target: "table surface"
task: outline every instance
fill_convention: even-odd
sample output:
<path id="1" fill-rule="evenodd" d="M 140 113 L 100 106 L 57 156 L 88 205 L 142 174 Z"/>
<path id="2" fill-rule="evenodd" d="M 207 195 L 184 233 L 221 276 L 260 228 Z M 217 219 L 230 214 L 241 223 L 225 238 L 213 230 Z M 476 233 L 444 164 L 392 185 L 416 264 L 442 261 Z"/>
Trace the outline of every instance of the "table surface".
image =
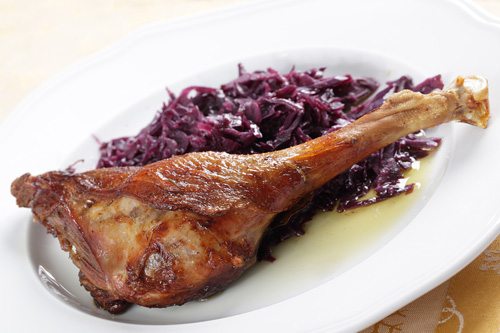
<path id="1" fill-rule="evenodd" d="M 0 8 L 0 124 L 15 107 L 19 103 L 38 86 L 77 61 L 114 43 L 146 24 L 219 9 L 233 4 L 251 2 L 252 0 L 146 0 L 101 1 L 97 0 L 76 1 L 56 0 L 45 1 L 24 0 L 1 0 Z M 500 256 L 500 240 L 496 239 L 481 256 L 455 276 L 425 295 L 374 325 L 368 328 L 363 332 L 500 332 L 500 277 L 494 269 L 487 275 L 484 263 L 494 256 Z M 500 18 L 500 0 L 474 0 L 474 2 L 492 15 Z"/>

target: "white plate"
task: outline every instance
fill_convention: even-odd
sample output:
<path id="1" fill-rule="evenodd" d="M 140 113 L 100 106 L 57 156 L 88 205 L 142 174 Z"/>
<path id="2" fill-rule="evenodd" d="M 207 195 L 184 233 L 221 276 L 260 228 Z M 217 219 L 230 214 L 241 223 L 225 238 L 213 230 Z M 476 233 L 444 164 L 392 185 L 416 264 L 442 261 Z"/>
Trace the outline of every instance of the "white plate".
<path id="1" fill-rule="evenodd" d="M 0 128 L 0 152 L 4 160 L 0 185 L 2 212 L 0 254 L 4 268 L 0 281 L 3 288 L 2 325 L 10 330 L 67 331 L 178 331 L 183 332 L 214 331 L 353 331 L 361 329 L 382 318 L 449 278 L 479 254 L 500 232 L 498 191 L 500 176 L 494 172 L 500 158 L 494 152 L 500 137 L 495 118 L 499 95 L 500 68 L 498 64 L 500 25 L 468 3 L 459 1 L 270 1 L 235 7 L 212 14 L 147 27 L 114 46 L 74 66 L 39 88 L 16 109 Z M 328 71 L 371 76 L 383 81 L 408 73 L 417 79 L 441 73 L 445 82 L 460 74 L 477 74 L 489 78 L 493 119 L 486 131 L 463 125 L 444 126 L 436 131 L 446 139 L 432 163 L 428 182 L 410 209 L 394 223 L 376 231 L 359 234 L 363 241 L 324 264 L 311 264 L 305 275 L 303 267 L 311 261 L 307 256 L 300 257 L 302 241 L 292 241 L 276 263 L 259 265 L 227 291 L 209 301 L 168 309 L 144 309 L 137 307 L 123 316 L 110 316 L 92 306 L 89 296 L 79 288 L 75 269 L 53 239 L 37 225 L 31 225 L 29 210 L 17 208 L 8 190 L 12 180 L 24 172 L 39 173 L 64 167 L 71 161 L 84 156 L 89 164 L 95 156 L 95 145 L 90 138 L 93 133 L 104 139 L 123 134 L 131 135 L 150 120 L 165 96 L 161 90 L 167 86 L 177 91 L 188 84 L 216 85 L 235 77 L 237 62 L 243 62 L 249 70 L 267 67 L 288 71 L 293 64 L 302 69 L 328 65 Z M 317 256 L 309 249 L 311 260 Z"/>

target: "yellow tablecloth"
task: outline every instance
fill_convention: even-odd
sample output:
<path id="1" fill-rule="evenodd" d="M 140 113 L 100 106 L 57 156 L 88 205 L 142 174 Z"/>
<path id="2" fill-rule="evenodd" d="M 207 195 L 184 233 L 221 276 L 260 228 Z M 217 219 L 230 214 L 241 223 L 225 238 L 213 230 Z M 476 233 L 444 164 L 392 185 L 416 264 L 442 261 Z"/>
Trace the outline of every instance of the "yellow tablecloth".
<path id="1" fill-rule="evenodd" d="M 217 9 L 233 4 L 249 2 L 253 0 L 119 0 L 113 1 L 91 0 L 80 1 L 72 0 L 1 0 L 0 6 L 0 122 L 24 98 L 39 85 L 73 63 L 118 41 L 144 24 Z M 472 263 L 448 281 L 374 325 L 362 332 L 500 332 L 500 237 Z M 495 16 L 500 17 L 500 0 L 474 0 L 482 7 Z"/>

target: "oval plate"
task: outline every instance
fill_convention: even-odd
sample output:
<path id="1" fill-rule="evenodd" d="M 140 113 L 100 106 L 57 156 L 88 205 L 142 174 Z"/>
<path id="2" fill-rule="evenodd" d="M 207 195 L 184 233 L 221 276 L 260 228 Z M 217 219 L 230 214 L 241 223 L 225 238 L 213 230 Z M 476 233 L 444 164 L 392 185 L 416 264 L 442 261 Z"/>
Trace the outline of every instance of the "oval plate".
<path id="1" fill-rule="evenodd" d="M 356 331 L 372 324 L 446 280 L 474 259 L 500 232 L 498 188 L 500 176 L 490 171 L 499 163 L 498 154 L 492 154 L 500 137 L 495 118 L 500 92 L 500 72 L 495 55 L 500 54 L 500 25 L 465 1 L 314 1 L 268 1 L 239 6 L 207 15 L 148 26 L 108 49 L 79 63 L 40 87 L 16 108 L 0 128 L 0 151 L 5 160 L 0 186 L 2 198 L 1 255 L 4 271 L 0 280 L 4 287 L 3 326 L 10 330 L 39 330 L 84 332 L 93 329 L 112 331 L 233 331 L 236 327 L 240 331 Z M 235 77 L 238 62 L 242 62 L 251 70 L 268 66 L 287 71 L 292 64 L 302 68 L 323 66 L 357 75 L 371 75 L 382 81 L 407 71 L 416 79 L 441 73 L 445 82 L 460 74 L 483 75 L 489 79 L 493 119 L 486 131 L 459 124 L 444 129 L 446 144 L 431 179 L 436 180 L 412 214 L 405 216 L 388 236 L 375 239 L 372 247 L 361 247 L 360 254 L 335 267 L 322 279 L 296 286 L 291 282 L 281 294 L 268 296 L 269 287 L 246 279 L 227 293 L 208 302 L 164 310 L 135 310 L 123 317 L 110 316 L 92 307 L 87 294 L 78 294 L 71 281 L 78 282 L 71 264 L 54 239 L 45 236 L 40 228 L 30 224 L 30 213 L 15 206 L 8 190 L 13 179 L 28 171 L 35 174 L 63 167 L 79 156 L 92 160 L 90 135 L 132 134 L 150 120 L 162 97 L 160 91 L 167 86 L 178 90 L 188 84 L 216 85 Z M 245 293 L 233 297 L 246 282 L 249 294 L 262 296 L 245 299 Z M 125 115 L 136 117 L 128 121 L 116 122 Z M 466 36 L 474 36 L 473 46 Z M 53 266 L 46 261 L 55 258 Z"/>

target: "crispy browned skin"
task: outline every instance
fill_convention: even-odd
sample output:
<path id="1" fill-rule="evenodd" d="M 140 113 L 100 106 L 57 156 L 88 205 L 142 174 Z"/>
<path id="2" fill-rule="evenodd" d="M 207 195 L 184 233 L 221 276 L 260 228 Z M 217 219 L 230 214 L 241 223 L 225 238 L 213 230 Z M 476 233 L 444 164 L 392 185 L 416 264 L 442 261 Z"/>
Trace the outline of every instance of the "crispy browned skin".
<path id="1" fill-rule="evenodd" d="M 295 147 L 273 153 L 254 155 L 234 155 L 210 152 L 189 154 L 165 160 L 143 167 L 101 169 L 78 174 L 51 172 L 38 176 L 24 175 L 14 181 L 11 190 L 19 206 L 31 208 L 35 219 L 55 235 L 80 271 L 80 280 L 99 305 L 113 313 L 121 312 L 128 302 L 150 307 L 164 307 L 210 296 L 225 288 L 254 263 L 262 235 L 278 213 L 289 210 L 312 191 L 360 160 L 388 144 L 412 132 L 454 120 L 485 127 L 489 117 L 487 87 L 484 80 L 473 77 L 467 79 L 459 78 L 451 88 L 427 95 L 406 91 L 394 95 L 379 109 L 343 129 Z"/>

